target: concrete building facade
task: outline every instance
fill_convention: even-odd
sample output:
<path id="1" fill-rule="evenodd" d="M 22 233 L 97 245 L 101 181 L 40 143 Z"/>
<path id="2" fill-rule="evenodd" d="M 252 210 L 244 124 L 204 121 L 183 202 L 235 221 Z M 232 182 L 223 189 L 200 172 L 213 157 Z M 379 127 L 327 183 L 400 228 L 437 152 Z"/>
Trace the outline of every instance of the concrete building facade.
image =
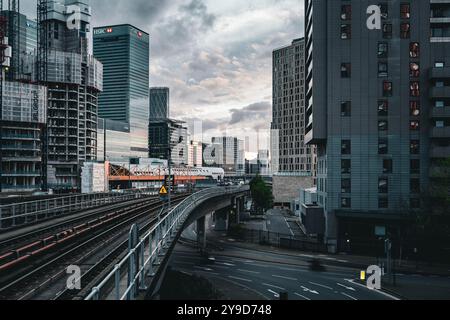
<path id="1" fill-rule="evenodd" d="M 380 24 L 380 28 L 369 28 L 367 10 L 374 2 L 366 0 L 341 1 L 305 0 L 306 102 L 306 144 L 317 146 L 318 161 L 317 192 L 318 205 L 323 208 L 326 220 L 325 241 L 338 245 L 343 241 L 356 241 L 360 238 L 376 239 L 375 229 L 385 228 L 388 233 L 395 234 L 406 220 L 405 214 L 421 209 L 421 195 L 428 190 L 435 170 L 439 170 L 439 159 L 449 157 L 450 133 L 449 111 L 450 45 L 448 34 L 450 27 L 450 2 L 444 1 L 415 0 L 405 1 L 395 0 L 378 2 Z"/>

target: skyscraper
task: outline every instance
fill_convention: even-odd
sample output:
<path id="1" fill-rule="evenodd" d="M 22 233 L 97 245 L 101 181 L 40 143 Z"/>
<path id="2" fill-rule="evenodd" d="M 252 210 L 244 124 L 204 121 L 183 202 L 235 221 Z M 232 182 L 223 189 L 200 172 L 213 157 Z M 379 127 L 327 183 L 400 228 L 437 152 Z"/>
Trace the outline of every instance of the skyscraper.
<path id="1" fill-rule="evenodd" d="M 39 1 L 39 15 L 38 19 L 39 36 L 38 75 L 34 75 L 42 82 L 45 82 L 48 88 L 48 122 L 46 147 L 47 177 L 48 187 L 57 190 L 81 190 L 80 171 L 84 162 L 96 160 L 97 150 L 97 123 L 98 95 L 102 88 L 102 67 L 101 63 L 88 54 L 88 40 L 87 36 L 91 15 L 89 1 L 65 0 L 67 1 Z M 79 25 L 70 29 L 67 24 L 70 14 L 69 6 L 77 6 L 81 13 L 81 19 Z"/>
<path id="2" fill-rule="evenodd" d="M 354 243 L 357 238 L 375 242 L 379 234 L 396 235 L 408 221 L 408 213 L 420 210 L 422 197 L 435 182 L 436 175 L 440 170 L 440 158 L 450 157 L 450 95 L 449 90 L 450 68 L 449 11 L 450 3 L 420 0 L 402 1 L 384 1 L 379 5 L 381 28 L 369 28 L 367 24 L 369 1 L 341 1 L 305 0 L 306 102 L 306 142 L 318 148 L 318 201 L 324 212 L 327 226 L 324 232 L 329 243 L 343 244 L 348 241 Z"/>
<path id="3" fill-rule="evenodd" d="M 278 167 L 273 169 L 278 173 L 303 173 L 310 176 L 314 170 L 314 147 L 305 145 L 304 140 L 305 125 L 304 120 L 304 44 L 304 38 L 294 40 L 291 45 L 278 49 L 273 52 L 273 112 L 272 129 L 278 131 L 278 148 L 273 149 L 272 156 Z"/>
<path id="4" fill-rule="evenodd" d="M 169 88 L 163 87 L 165 88 L 158 88 L 150 88 L 150 118 L 151 120 L 160 119 L 165 119 L 169 118 L 170 111 L 169 106 L 170 108 L 170 92 Z"/>
<path id="5" fill-rule="evenodd" d="M 94 56 L 102 62 L 104 67 L 104 89 L 99 98 L 99 114 L 101 118 L 124 122 L 128 124 L 130 128 L 131 157 L 148 157 L 149 92 L 149 34 L 131 25 L 118 25 L 94 28 Z"/>

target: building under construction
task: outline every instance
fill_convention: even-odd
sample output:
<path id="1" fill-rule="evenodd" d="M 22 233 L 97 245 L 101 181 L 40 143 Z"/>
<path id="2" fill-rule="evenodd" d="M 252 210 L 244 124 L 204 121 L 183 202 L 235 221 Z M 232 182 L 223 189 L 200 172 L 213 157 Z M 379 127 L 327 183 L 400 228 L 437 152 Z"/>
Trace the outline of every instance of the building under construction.
<path id="1" fill-rule="evenodd" d="M 97 131 L 98 95 L 102 90 L 103 68 L 101 63 L 88 54 L 88 35 L 91 16 L 91 8 L 88 0 L 80 1 L 70 0 L 50 1 L 38 0 L 38 49 L 34 79 L 48 87 L 48 120 L 45 152 L 47 156 L 47 187 L 56 191 L 79 191 L 81 187 L 80 175 L 82 165 L 87 161 L 96 160 L 97 148 Z"/>
<path id="2" fill-rule="evenodd" d="M 1 180 L 0 189 L 1 193 L 19 193 L 36 191 L 41 188 L 44 172 L 42 165 L 43 156 L 42 152 L 44 127 L 47 119 L 47 91 L 45 86 L 34 84 L 29 81 L 30 77 L 24 77 L 22 60 L 26 45 L 25 24 L 27 19 L 19 13 L 20 6 L 19 1 L 10 0 L 6 5 L 6 1 L 1 1 L 0 6 L 0 114 L 0 176 Z"/>

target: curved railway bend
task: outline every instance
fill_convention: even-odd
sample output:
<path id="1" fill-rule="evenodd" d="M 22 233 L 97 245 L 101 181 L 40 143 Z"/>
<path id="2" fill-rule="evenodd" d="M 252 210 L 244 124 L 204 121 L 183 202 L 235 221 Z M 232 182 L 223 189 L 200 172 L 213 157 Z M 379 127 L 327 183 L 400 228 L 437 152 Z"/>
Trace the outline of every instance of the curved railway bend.
<path id="1" fill-rule="evenodd" d="M 33 231 L 18 235 L 0 242 L 0 300 L 45 300 L 62 299 L 66 300 L 80 298 L 84 293 L 89 291 L 97 278 L 109 267 L 118 261 L 126 251 L 129 231 L 132 224 L 137 224 L 141 233 L 147 232 L 158 220 L 159 214 L 164 215 L 168 212 L 161 212 L 164 204 L 157 198 L 146 198 L 96 209 L 54 224 L 49 224 L 44 228 L 37 228 Z M 66 291 L 67 271 L 68 265 L 76 265 L 80 267 L 83 276 L 81 280 L 82 288 L 81 292 Z M 176 195 L 173 199 L 173 205 L 180 202 L 188 195 Z"/>

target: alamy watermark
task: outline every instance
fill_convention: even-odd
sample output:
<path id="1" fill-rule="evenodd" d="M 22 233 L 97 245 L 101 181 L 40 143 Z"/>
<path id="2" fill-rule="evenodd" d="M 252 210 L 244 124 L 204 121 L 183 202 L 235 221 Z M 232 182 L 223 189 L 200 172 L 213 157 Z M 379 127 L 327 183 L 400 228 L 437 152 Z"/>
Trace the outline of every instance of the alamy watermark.
<path id="1" fill-rule="evenodd" d="M 381 290 L 381 286 L 383 271 L 383 269 L 377 265 L 370 265 L 366 271 L 361 271 L 361 275 L 360 278 L 362 281 L 366 281 L 366 285 L 368 289 L 375 290 Z"/>
<path id="2" fill-rule="evenodd" d="M 66 283 L 66 288 L 69 290 L 81 290 L 81 268 L 75 265 L 71 265 L 67 267 L 66 272 L 68 276 Z"/>
<path id="3" fill-rule="evenodd" d="M 66 25 L 67 23 L 67 28 L 70 30 L 80 30 L 81 28 L 81 10 L 80 6 L 76 5 L 70 5 L 66 6 L 66 11 L 69 15 L 67 18 Z"/>

